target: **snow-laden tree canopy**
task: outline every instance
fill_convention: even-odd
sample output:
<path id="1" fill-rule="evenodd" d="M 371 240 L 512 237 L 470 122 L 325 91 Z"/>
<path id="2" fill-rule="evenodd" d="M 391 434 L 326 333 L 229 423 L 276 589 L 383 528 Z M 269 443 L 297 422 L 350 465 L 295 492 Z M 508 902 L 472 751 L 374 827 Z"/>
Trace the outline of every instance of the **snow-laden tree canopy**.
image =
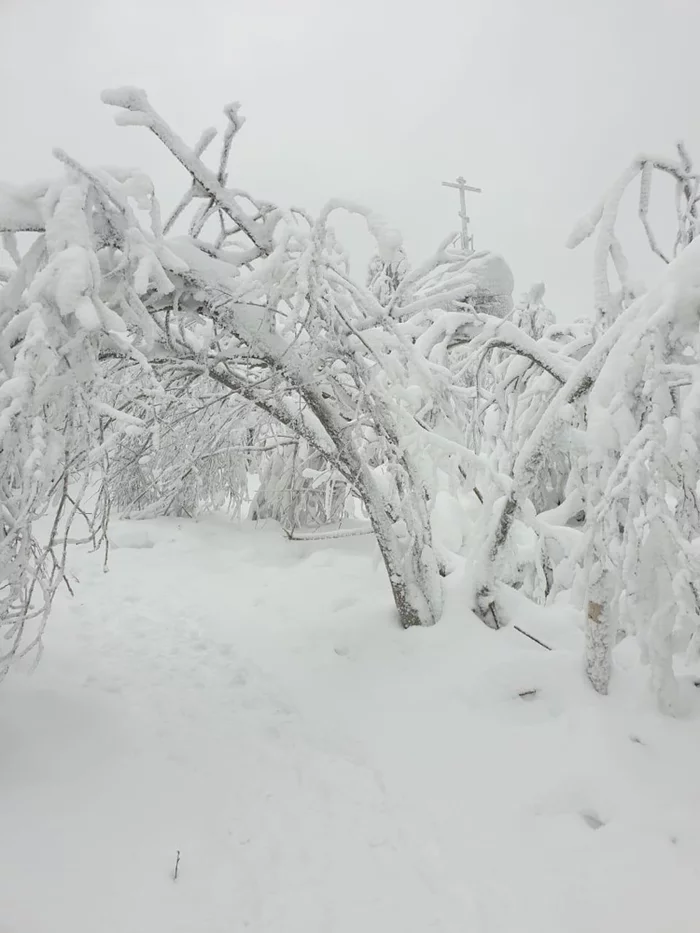
<path id="1" fill-rule="evenodd" d="M 539 603 L 566 599 L 580 606 L 588 639 L 587 669 L 596 690 L 607 691 L 614 643 L 625 634 L 641 639 L 659 698 L 673 707 L 674 657 L 698 644 L 697 400 L 700 269 L 697 246 L 697 177 L 682 146 L 675 161 L 640 157 L 577 231 L 570 244 L 595 236 L 595 318 L 567 327 L 557 325 L 539 284 L 514 306 L 512 276 L 503 258 L 489 252 L 464 254 L 448 236 L 429 260 L 409 264 L 398 233 L 361 205 L 331 200 L 317 217 L 269 203 L 240 188 L 229 174 L 229 156 L 243 121 L 237 104 L 225 108 L 225 131 L 206 130 L 192 146 L 181 140 L 137 88 L 104 93 L 119 122 L 151 131 L 189 174 L 191 184 L 178 204 L 166 212 L 151 181 L 139 171 L 87 166 L 57 150 L 58 176 L 44 183 L 0 187 L 0 228 L 6 260 L 0 274 L 0 622 L 5 638 L 1 666 L 38 645 L 55 590 L 66 578 L 67 547 L 86 523 L 95 545 L 106 540 L 109 513 L 193 515 L 202 508 L 241 507 L 252 475 L 258 483 L 252 516 L 277 518 L 289 534 L 308 526 L 342 535 L 346 516 L 362 517 L 378 543 L 402 625 L 431 624 L 442 614 L 443 581 L 466 556 L 473 570 L 472 608 L 493 627 L 509 623 L 499 594 L 512 585 Z M 666 276 L 651 292 L 630 281 L 615 222 L 623 191 L 640 178 L 640 215 L 654 252 L 669 261 Z M 678 234 L 672 251 L 661 249 L 648 223 L 649 190 L 656 171 L 668 173 L 676 182 Z M 377 243 L 366 279 L 358 281 L 332 226 L 337 210 L 361 215 Z"/>
<path id="2" fill-rule="evenodd" d="M 403 624 L 434 622 L 440 614 L 441 588 L 429 517 L 439 457 L 449 456 L 489 473 L 489 465 L 460 443 L 445 357 L 454 336 L 477 319 L 469 297 L 484 294 L 484 271 L 493 275 L 485 254 L 466 256 L 445 246 L 379 297 L 350 278 L 347 259 L 329 222 L 334 211 L 347 210 L 364 215 L 384 263 L 395 262 L 401 237 L 369 211 L 340 201 L 330 201 L 317 219 L 258 200 L 230 183 L 227 167 L 233 141 L 242 124 L 237 104 L 228 107 L 217 170 L 209 168 L 202 157 L 217 135 L 210 129 L 191 148 L 170 129 L 141 91 L 129 88 L 103 94 L 105 102 L 118 108 L 118 123 L 148 127 L 191 174 L 191 186 L 169 216 L 163 217 L 152 183 L 140 172 L 86 168 L 62 151 L 55 154 L 64 171 L 57 179 L 34 187 L 4 190 L 1 225 L 13 264 L 2 293 L 2 419 L 4 520 L 2 545 L 3 587 L 2 617 L 15 652 L 28 616 L 44 615 L 63 572 L 65 553 L 55 549 L 79 508 L 75 484 L 87 486 L 96 469 L 108 474 L 111 462 L 139 449 L 159 444 L 159 428 L 174 398 L 185 393 L 191 405 L 196 385 L 237 398 L 307 443 L 353 489 L 367 511 L 386 563 Z M 450 453 L 424 454 L 435 419 L 455 425 Z M 59 501 L 59 514 L 48 546 L 38 545 L 33 524 Z"/>

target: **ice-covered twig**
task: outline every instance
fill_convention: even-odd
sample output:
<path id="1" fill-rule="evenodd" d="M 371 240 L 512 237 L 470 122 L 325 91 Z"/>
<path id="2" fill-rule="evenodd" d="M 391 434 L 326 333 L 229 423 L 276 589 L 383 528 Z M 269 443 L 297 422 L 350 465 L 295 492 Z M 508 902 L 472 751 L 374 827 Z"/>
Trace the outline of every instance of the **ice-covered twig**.
<path id="1" fill-rule="evenodd" d="M 253 197 L 242 191 L 225 187 L 219 177 L 206 166 L 194 149 L 189 148 L 181 138 L 176 134 L 151 105 L 144 91 L 136 88 L 127 87 L 103 92 L 102 102 L 122 109 L 124 113 L 117 115 L 117 122 L 123 125 L 144 125 L 153 132 L 191 175 L 194 181 L 235 223 L 259 250 L 262 255 L 267 255 L 272 249 L 272 228 L 268 222 L 257 222 L 248 217 L 238 202 L 238 197 L 243 196 L 252 203 L 257 203 Z"/>

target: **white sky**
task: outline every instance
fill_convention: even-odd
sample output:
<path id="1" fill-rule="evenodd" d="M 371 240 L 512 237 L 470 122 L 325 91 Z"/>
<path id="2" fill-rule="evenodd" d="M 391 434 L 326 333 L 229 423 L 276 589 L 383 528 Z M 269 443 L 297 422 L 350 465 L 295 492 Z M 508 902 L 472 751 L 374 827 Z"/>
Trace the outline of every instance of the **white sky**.
<path id="1" fill-rule="evenodd" d="M 203 127 L 217 122 L 224 103 L 240 99 L 247 121 L 234 154 L 232 182 L 266 199 L 316 210 L 330 197 L 345 197 L 368 204 L 403 232 L 411 259 L 420 259 L 459 224 L 457 194 L 439 184 L 460 174 L 485 191 L 469 202 L 477 246 L 502 252 L 515 272 L 517 293 L 544 279 L 548 303 L 562 320 L 588 313 L 591 303 L 590 249 L 568 252 L 563 244 L 572 226 L 641 149 L 672 155 L 675 140 L 682 137 L 700 159 L 697 52 L 700 0 L 322 0 L 0 0 L 0 61 L 2 132 L 0 179 L 19 182 L 54 173 L 51 148 L 58 145 L 83 162 L 138 165 L 152 175 L 166 200 L 178 196 L 184 182 L 177 167 L 144 128 L 118 128 L 98 95 L 103 88 L 129 84 L 145 87 L 155 107 L 191 142 Z M 631 230 L 632 254 L 647 282 L 659 271 Z M 359 264 L 367 247 L 357 223 L 341 228 Z"/>

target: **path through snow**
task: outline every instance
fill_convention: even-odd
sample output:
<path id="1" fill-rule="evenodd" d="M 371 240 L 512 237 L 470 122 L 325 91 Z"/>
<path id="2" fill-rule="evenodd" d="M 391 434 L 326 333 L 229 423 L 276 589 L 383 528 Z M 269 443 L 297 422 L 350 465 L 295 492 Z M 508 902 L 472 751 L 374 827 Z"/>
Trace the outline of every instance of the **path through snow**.
<path id="1" fill-rule="evenodd" d="M 510 630 L 493 634 L 463 613 L 457 588 L 447 618 L 432 630 L 400 632 L 393 625 L 388 587 L 368 540 L 290 544 L 272 528 L 257 530 L 213 518 L 200 522 L 115 523 L 109 573 L 103 575 L 100 556 L 81 551 L 75 558 L 76 598 L 61 597 L 49 625 L 45 657 L 32 677 L 13 672 L 0 690 L 0 933 L 454 933 L 689 933 L 698 929 L 697 888 L 700 871 L 700 740 L 697 712 L 680 722 L 660 717 L 633 676 L 620 676 L 617 695 L 601 701 L 582 682 L 577 634 L 567 617 L 541 613 L 526 622 L 562 648 L 548 654 Z M 181 852 L 178 881 L 171 880 L 177 849 Z"/>

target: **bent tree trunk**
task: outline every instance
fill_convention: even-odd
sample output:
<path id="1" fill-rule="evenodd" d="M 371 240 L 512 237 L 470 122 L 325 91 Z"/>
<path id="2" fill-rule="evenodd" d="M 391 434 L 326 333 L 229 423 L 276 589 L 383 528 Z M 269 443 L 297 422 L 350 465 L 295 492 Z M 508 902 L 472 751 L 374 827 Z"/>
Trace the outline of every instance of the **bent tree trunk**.
<path id="1" fill-rule="evenodd" d="M 507 541 L 509 533 L 518 510 L 518 499 L 514 491 L 509 495 L 504 497 L 497 512 L 492 526 L 485 558 L 485 563 L 481 570 L 480 578 L 476 589 L 474 610 L 476 615 L 489 627 L 498 629 L 501 624 L 496 603 L 495 588 L 500 567 L 502 552 Z"/>
<path id="2" fill-rule="evenodd" d="M 380 486 L 374 473 L 347 427 L 313 386 L 305 385 L 304 398 L 324 428 L 335 449 L 335 457 L 331 458 L 350 485 L 359 495 L 369 516 L 389 579 L 400 622 L 404 628 L 420 625 L 432 625 L 440 619 L 443 606 L 443 588 L 437 559 L 433 548 L 431 524 L 426 492 L 408 453 L 399 449 L 397 428 L 383 407 L 377 406 L 374 412 L 378 433 L 389 439 L 387 458 L 397 469 L 394 473 L 394 495 L 388 497 Z M 395 478 L 399 473 L 403 477 L 400 482 Z"/>
<path id="3" fill-rule="evenodd" d="M 236 383 L 221 371 L 209 370 L 215 379 L 273 416 L 318 451 L 324 459 L 335 466 L 348 483 L 359 495 L 368 513 L 389 578 L 400 622 L 404 628 L 416 625 L 432 625 L 440 618 L 443 601 L 442 582 L 434 550 L 427 496 L 409 456 L 397 442 L 398 433 L 391 417 L 381 405 L 373 411 L 377 433 L 388 439 L 387 460 L 403 474 L 401 484 L 394 479 L 394 494 L 387 496 L 382 489 L 333 397 L 327 395 L 319 388 L 318 378 L 296 350 L 278 341 L 261 327 L 252 327 L 246 316 L 248 312 L 260 314 L 258 306 L 235 305 L 247 313 L 230 317 L 237 335 L 291 385 L 308 407 L 308 412 L 316 420 L 307 420 L 304 406 L 294 410 L 277 402 L 275 396 Z M 214 303 L 220 300 L 218 293 L 211 298 Z"/>
<path id="4" fill-rule="evenodd" d="M 429 516 L 421 501 L 421 490 L 404 488 L 402 492 L 401 511 L 398 516 L 392 516 L 385 500 L 369 471 L 364 471 L 361 480 L 356 484 L 370 519 L 388 576 L 400 623 L 405 628 L 417 625 L 431 625 L 439 620 L 443 605 L 442 581 L 433 547 Z"/>

